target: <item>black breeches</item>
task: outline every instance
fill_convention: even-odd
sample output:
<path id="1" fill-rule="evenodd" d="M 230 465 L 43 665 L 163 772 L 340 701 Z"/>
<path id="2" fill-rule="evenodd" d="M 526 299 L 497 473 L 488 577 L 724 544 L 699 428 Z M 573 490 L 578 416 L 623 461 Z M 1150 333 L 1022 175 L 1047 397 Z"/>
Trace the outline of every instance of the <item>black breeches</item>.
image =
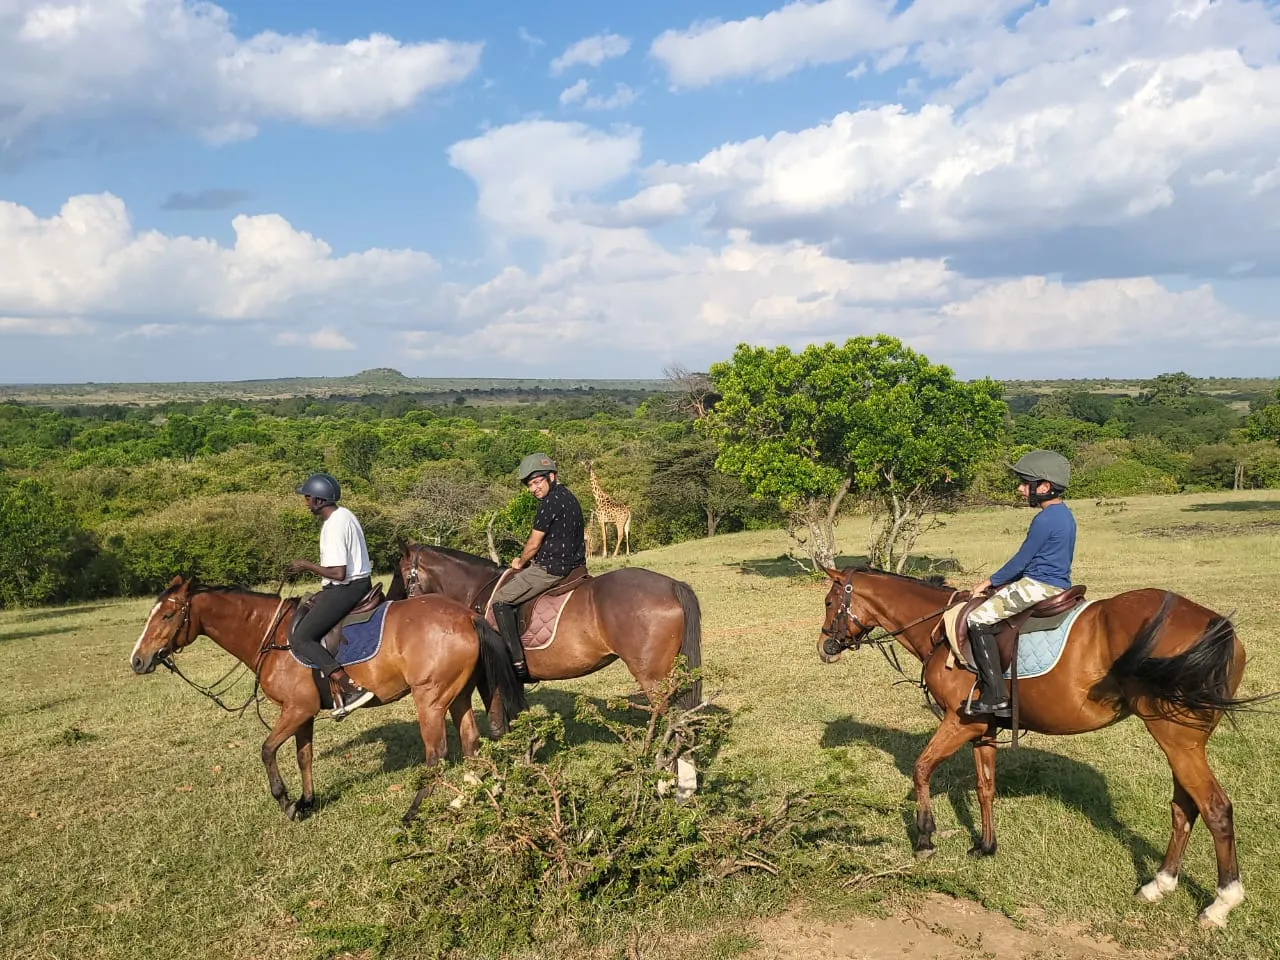
<path id="1" fill-rule="evenodd" d="M 322 589 L 313 606 L 294 627 L 289 640 L 290 647 L 306 662 L 316 664 L 326 677 L 340 668 L 340 663 L 322 646 L 321 639 L 349 613 L 371 589 L 371 578 L 364 577 L 347 584 L 326 586 Z"/>

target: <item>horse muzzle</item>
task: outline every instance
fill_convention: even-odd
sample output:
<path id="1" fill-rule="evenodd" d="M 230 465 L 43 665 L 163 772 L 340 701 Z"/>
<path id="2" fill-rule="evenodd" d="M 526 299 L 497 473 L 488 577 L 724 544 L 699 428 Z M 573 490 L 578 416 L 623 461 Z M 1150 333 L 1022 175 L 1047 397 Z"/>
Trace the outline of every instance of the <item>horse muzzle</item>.
<path id="1" fill-rule="evenodd" d="M 156 654 L 149 654 L 145 656 L 136 654 L 130 658 L 130 665 L 136 675 L 145 675 L 154 672 L 157 662 Z"/>

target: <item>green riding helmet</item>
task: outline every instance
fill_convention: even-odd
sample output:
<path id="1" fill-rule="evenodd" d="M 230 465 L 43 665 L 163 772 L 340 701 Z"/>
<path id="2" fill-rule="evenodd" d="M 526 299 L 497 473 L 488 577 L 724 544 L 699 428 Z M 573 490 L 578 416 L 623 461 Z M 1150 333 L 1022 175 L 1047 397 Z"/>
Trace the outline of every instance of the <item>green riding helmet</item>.
<path id="1" fill-rule="evenodd" d="M 557 472 L 557 465 L 547 454 L 539 452 L 524 456 L 517 469 L 517 476 L 521 483 L 527 483 L 530 478 L 537 475 Z"/>
<path id="2" fill-rule="evenodd" d="M 295 490 L 298 495 L 308 495 L 314 498 L 334 503 L 340 499 L 341 493 L 338 481 L 330 474 L 321 472 L 312 474 Z"/>
<path id="3" fill-rule="evenodd" d="M 1065 490 L 1069 484 L 1070 476 L 1070 465 L 1068 460 L 1059 453 L 1049 450 L 1033 450 L 1022 456 L 1010 469 L 1022 479 L 1032 484 L 1042 480 L 1047 481 L 1057 488 Z"/>

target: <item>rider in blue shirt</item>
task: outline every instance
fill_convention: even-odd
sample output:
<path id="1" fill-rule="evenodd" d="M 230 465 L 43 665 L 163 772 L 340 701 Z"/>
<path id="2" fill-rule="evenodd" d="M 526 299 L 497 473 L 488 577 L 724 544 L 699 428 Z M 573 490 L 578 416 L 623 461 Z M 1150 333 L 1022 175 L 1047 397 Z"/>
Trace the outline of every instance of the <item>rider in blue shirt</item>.
<path id="1" fill-rule="evenodd" d="M 966 618 L 981 689 L 979 700 L 968 710 L 972 714 L 1009 718 L 1011 711 L 999 659 L 997 628 L 998 623 L 1069 588 L 1076 537 L 1076 519 L 1061 498 L 1071 478 L 1069 461 L 1053 451 L 1035 450 L 1023 456 L 1011 469 L 1022 481 L 1018 489 L 1029 505 L 1038 509 L 1021 547 L 1007 563 L 973 589 L 974 596 L 996 590 Z"/>

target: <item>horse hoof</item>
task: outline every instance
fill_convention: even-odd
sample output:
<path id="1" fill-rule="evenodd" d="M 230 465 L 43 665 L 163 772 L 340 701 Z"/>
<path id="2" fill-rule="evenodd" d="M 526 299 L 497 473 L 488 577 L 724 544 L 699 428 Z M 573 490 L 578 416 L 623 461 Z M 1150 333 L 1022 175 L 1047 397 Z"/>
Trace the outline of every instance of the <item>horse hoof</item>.
<path id="1" fill-rule="evenodd" d="M 1210 915 L 1206 910 L 1200 914 L 1198 919 L 1199 925 L 1202 929 L 1223 929 L 1226 925 L 1226 916 L 1220 918 Z"/>
<path id="2" fill-rule="evenodd" d="M 916 860 L 926 860 L 930 858 L 935 854 L 936 850 L 933 846 L 916 849 L 914 853 Z"/>
<path id="3" fill-rule="evenodd" d="M 968 850 L 968 855 L 972 858 L 976 859 L 989 857 L 995 855 L 997 848 L 994 842 L 989 849 L 980 844 L 976 844 Z"/>

